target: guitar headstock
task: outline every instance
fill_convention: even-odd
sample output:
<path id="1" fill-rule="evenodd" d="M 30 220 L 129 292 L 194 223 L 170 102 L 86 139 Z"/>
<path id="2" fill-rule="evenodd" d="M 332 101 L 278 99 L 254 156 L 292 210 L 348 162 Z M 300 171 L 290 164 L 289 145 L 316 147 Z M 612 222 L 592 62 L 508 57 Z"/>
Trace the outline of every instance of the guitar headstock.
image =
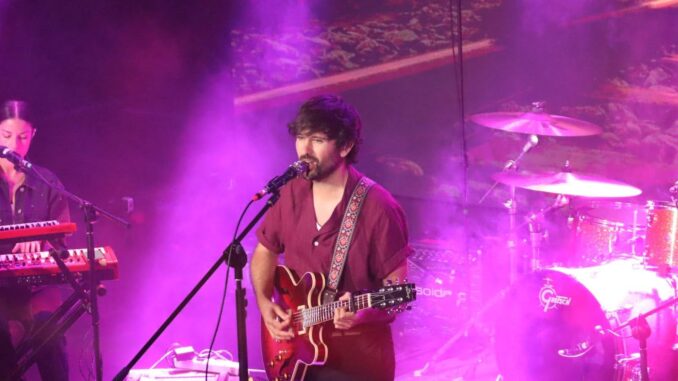
<path id="1" fill-rule="evenodd" d="M 403 283 L 401 284 L 390 284 L 383 287 L 374 292 L 370 293 L 371 306 L 374 308 L 395 310 L 395 312 L 400 312 L 406 308 L 408 303 L 416 299 L 416 291 L 414 283 Z"/>

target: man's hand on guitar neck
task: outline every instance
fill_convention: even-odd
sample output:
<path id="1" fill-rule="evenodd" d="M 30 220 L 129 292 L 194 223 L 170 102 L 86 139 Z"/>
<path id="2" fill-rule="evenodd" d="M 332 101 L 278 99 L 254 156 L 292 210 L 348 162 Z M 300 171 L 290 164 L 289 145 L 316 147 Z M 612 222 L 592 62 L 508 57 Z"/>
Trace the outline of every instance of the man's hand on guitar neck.
<path id="1" fill-rule="evenodd" d="M 278 305 L 269 300 L 260 300 L 258 304 L 262 315 L 263 320 L 273 339 L 278 340 L 289 340 L 293 338 L 294 334 L 290 326 L 291 318 L 291 314 L 285 311 Z"/>
<path id="2" fill-rule="evenodd" d="M 347 311 L 347 309 L 342 307 L 335 310 L 334 319 L 334 328 L 341 330 L 348 330 L 360 324 L 372 322 L 384 322 L 389 323 L 393 321 L 396 316 L 390 315 L 385 311 L 380 309 L 366 309 L 362 310 L 357 313 Z M 384 286 L 393 283 L 397 283 L 407 278 L 407 261 L 403 260 L 399 265 L 384 278 L 383 282 Z M 338 299 L 343 301 L 348 300 L 353 296 L 347 292 Z"/>
<path id="3" fill-rule="evenodd" d="M 342 330 L 348 330 L 358 325 L 367 323 L 382 322 L 390 322 L 394 319 L 392 315 L 388 315 L 385 311 L 377 309 L 364 309 L 357 312 L 350 312 L 346 307 L 342 307 L 335 309 L 333 322 L 335 329 Z M 337 300 L 344 301 L 348 300 L 352 297 L 352 293 L 346 292 Z"/>
<path id="4" fill-rule="evenodd" d="M 333 322 L 336 329 L 343 330 L 347 330 L 353 328 L 357 323 L 357 318 L 356 313 L 348 311 L 345 307 L 340 307 L 335 310 L 334 318 Z M 342 301 L 347 301 L 351 299 L 352 293 L 346 292 L 337 300 Z"/>

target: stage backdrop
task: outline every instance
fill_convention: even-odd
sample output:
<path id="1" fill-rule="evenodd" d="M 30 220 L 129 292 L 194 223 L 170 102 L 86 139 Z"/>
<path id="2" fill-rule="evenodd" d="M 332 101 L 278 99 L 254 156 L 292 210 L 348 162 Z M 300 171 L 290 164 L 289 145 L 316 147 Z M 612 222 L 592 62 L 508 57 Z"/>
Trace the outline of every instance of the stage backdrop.
<path id="1" fill-rule="evenodd" d="M 408 345 L 399 347 L 403 359 L 416 352 L 429 359 L 445 340 L 455 336 L 465 320 L 497 291 L 506 281 L 507 186 L 499 184 L 481 204 L 480 199 L 493 186 L 492 176 L 520 153 L 530 136 L 483 127 L 468 120 L 476 113 L 529 112 L 537 101 L 547 113 L 597 124 L 602 132 L 594 136 L 574 137 L 539 136 L 539 144 L 526 154 L 519 168 L 530 171 L 569 171 L 627 183 L 643 190 L 640 196 L 621 200 L 639 210 L 647 200 L 669 200 L 668 188 L 678 179 L 678 94 L 677 1 L 615 1 L 611 0 L 554 2 L 542 0 L 426 1 L 312 1 L 274 1 L 248 6 L 239 19 L 231 37 L 236 88 L 235 111 L 238 122 L 263 133 L 266 146 L 260 152 L 282 167 L 294 159 L 292 141 L 285 128 L 299 104 L 312 95 L 338 92 L 357 107 L 363 117 L 365 142 L 356 167 L 386 186 L 407 210 L 412 241 L 419 245 L 413 275 L 433 297 L 423 295 L 398 333 Z M 570 238 L 566 218 L 587 200 L 574 197 L 570 207 L 548 216 L 545 223 L 551 237 L 544 243 L 552 260 L 567 260 L 563 247 Z M 517 189 L 518 219 L 553 204 L 557 195 Z M 427 334 L 411 326 L 428 322 L 434 327 Z M 426 362 L 400 365 L 401 373 Z M 521 238 L 528 238 L 525 226 L 518 231 Z M 452 306 L 447 311 L 435 308 L 442 304 Z M 458 308 L 461 299 L 470 309 Z"/>

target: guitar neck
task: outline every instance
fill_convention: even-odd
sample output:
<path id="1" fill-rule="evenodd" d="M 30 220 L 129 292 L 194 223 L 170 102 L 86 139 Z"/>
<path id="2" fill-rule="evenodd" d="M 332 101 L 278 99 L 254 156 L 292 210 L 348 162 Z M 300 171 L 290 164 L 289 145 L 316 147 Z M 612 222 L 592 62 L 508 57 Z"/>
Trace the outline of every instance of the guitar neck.
<path id="1" fill-rule="evenodd" d="M 294 315 L 297 315 L 294 320 L 299 322 L 305 327 L 309 327 L 326 322 L 331 321 L 334 319 L 336 309 L 342 307 L 355 312 L 372 307 L 371 302 L 371 293 L 367 293 L 352 297 L 352 303 L 348 300 L 342 300 L 322 305 L 301 310 Z"/>

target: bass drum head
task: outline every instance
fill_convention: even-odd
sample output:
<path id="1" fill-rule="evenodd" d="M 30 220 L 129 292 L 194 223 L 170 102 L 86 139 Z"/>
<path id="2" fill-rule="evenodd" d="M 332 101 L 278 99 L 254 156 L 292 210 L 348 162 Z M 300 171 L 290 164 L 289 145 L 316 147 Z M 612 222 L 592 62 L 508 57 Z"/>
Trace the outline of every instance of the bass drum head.
<path id="1" fill-rule="evenodd" d="M 591 292 L 569 275 L 550 270 L 546 270 L 527 275 L 511 287 L 504 300 L 496 311 L 496 340 L 495 345 L 497 364 L 505 380 L 509 381 L 578 380 L 613 380 L 615 372 L 615 353 L 614 342 L 608 335 L 602 336 L 597 332 L 596 327 L 609 328 L 609 324 L 601 307 Z M 591 347 L 582 355 L 582 345 Z"/>

